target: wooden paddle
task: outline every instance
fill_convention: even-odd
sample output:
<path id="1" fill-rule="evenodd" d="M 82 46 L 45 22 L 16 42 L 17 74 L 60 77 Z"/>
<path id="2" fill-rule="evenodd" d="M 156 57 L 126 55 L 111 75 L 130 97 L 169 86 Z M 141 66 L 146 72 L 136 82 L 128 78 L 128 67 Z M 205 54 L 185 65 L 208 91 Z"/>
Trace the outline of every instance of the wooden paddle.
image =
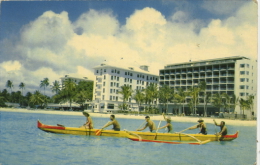
<path id="1" fill-rule="evenodd" d="M 179 132 L 176 133 L 181 133 L 191 128 L 192 127 L 197 126 L 197 123 L 196 125 L 189 127 Z"/>
<path id="2" fill-rule="evenodd" d="M 160 121 L 157 128 L 155 133 L 156 133 L 155 137 L 153 138 L 156 140 L 158 130 L 161 123 L 161 119 Z"/>
<path id="3" fill-rule="evenodd" d="M 219 136 L 218 138 L 219 134 L 217 131 L 216 127 L 216 123 L 215 119 L 213 120 L 214 122 L 215 127 L 216 137 L 219 142 Z"/>
<path id="4" fill-rule="evenodd" d="M 140 129 L 142 127 L 146 121 L 144 121 L 136 130 Z"/>
<path id="5" fill-rule="evenodd" d="M 104 126 L 105 126 L 111 121 L 109 121 L 102 127 L 103 128 L 96 131 L 95 132 L 96 136 L 100 136 Z"/>

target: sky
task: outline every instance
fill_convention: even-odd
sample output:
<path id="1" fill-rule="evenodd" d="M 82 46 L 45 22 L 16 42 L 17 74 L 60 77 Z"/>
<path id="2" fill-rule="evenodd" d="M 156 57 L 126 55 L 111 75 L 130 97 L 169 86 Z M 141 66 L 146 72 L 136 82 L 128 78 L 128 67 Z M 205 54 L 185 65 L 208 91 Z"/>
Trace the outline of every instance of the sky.
<path id="1" fill-rule="evenodd" d="M 148 64 L 150 73 L 156 74 L 168 64 L 217 58 L 221 57 L 242 56 L 257 59 L 257 3 L 250 0 L 234 0 L 230 1 L 218 0 L 142 0 L 138 1 L 134 0 L 113 0 L 101 1 L 90 0 L 88 1 L 2 1 L 0 15 L 0 90 L 6 89 L 6 81 L 11 80 L 14 86 L 13 91 L 17 91 L 21 82 L 26 83 L 25 92 L 44 91 L 40 86 L 40 82 L 47 77 L 51 84 L 67 74 L 76 75 L 94 80 L 93 67 L 105 63 L 124 67 L 129 66 L 137 67 Z M 46 94 L 53 95 L 50 90 L 46 90 Z"/>

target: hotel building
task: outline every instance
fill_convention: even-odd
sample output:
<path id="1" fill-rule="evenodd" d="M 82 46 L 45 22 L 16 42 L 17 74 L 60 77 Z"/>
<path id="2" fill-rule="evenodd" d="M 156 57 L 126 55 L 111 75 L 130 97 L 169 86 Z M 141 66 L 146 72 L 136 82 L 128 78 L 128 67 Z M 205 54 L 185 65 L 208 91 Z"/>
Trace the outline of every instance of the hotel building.
<path id="1" fill-rule="evenodd" d="M 230 96 L 234 94 L 240 98 L 247 99 L 247 96 L 254 95 L 254 108 L 256 112 L 256 107 L 257 75 L 257 61 L 241 56 L 232 56 L 234 57 L 219 58 L 207 60 L 195 61 L 173 64 L 166 65 L 164 68 L 159 71 L 159 87 L 165 84 L 175 89 L 180 88 L 187 90 L 191 87 L 198 85 L 200 81 L 206 81 L 206 92 L 213 94 L 218 93 L 226 93 Z M 170 103 L 168 111 L 173 112 L 177 109 L 179 110 L 183 108 L 175 103 Z M 209 103 L 208 106 L 208 114 L 210 115 L 215 113 L 219 111 L 219 109 L 214 107 Z M 203 100 L 197 107 L 198 111 L 203 112 L 204 108 Z M 236 109 L 231 111 L 238 114 L 242 113 L 239 106 L 236 106 Z M 188 97 L 186 100 L 185 111 L 189 109 L 187 103 Z M 246 110 L 245 114 L 249 115 L 250 112 Z"/>
<path id="2" fill-rule="evenodd" d="M 93 98 L 94 112 L 109 112 L 121 110 L 119 106 L 123 102 L 122 98 L 122 94 L 118 93 L 123 85 L 129 85 L 134 92 L 137 89 L 143 89 L 151 83 L 158 83 L 159 75 L 151 74 L 148 69 L 149 66 L 143 65 L 138 68 L 130 67 L 120 67 L 106 64 L 102 63 L 101 65 L 94 67 L 94 73 L 96 77 L 96 82 L 94 83 Z M 138 107 L 134 99 L 129 98 L 128 103 L 131 107 L 131 111 L 138 111 Z"/>

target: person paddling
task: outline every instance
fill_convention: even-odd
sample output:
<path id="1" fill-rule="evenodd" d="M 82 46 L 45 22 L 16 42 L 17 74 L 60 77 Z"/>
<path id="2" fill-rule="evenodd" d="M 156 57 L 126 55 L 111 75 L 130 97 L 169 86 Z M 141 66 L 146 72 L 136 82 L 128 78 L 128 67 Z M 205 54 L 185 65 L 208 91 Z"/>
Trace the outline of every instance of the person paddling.
<path id="1" fill-rule="evenodd" d="M 227 136 L 228 130 L 227 132 L 227 127 L 225 126 L 225 122 L 223 121 L 222 120 L 220 124 L 217 124 L 216 122 L 214 118 L 213 120 L 215 124 L 215 125 L 220 127 L 220 132 L 216 134 L 221 135 L 221 138 L 218 140 L 222 140 L 223 139 L 226 134 Z"/>
<path id="2" fill-rule="evenodd" d="M 82 112 L 83 114 L 86 118 L 86 123 L 82 126 L 79 128 L 93 129 L 94 125 L 93 127 L 93 122 L 91 117 L 90 117 L 89 113 L 88 113 L 84 111 Z"/>
<path id="3" fill-rule="evenodd" d="M 111 128 L 115 131 L 120 131 L 120 126 L 119 122 L 115 119 L 115 115 L 111 115 L 110 118 L 111 122 L 109 122 L 102 127 L 101 129 L 103 129 L 111 125 L 113 125 L 113 128 Z"/>
<path id="4" fill-rule="evenodd" d="M 148 116 L 146 116 L 145 119 L 147 123 L 146 124 L 143 128 L 135 130 L 137 131 L 141 131 L 148 127 L 149 127 L 150 131 L 151 132 L 155 132 L 156 131 L 156 127 L 153 121 L 149 119 L 151 118 Z"/>
<path id="5" fill-rule="evenodd" d="M 159 128 L 158 127 L 158 131 L 160 129 L 166 128 L 167 126 L 168 132 L 168 133 L 172 133 L 173 131 L 173 127 L 171 123 L 171 117 L 169 116 L 166 118 L 164 113 L 162 114 L 166 122 L 166 125 Z"/>
<path id="6" fill-rule="evenodd" d="M 206 124 L 205 125 L 204 120 L 200 119 L 197 121 L 200 123 L 194 126 L 189 128 L 189 130 L 196 129 L 196 128 L 200 128 L 200 130 L 199 134 L 202 134 L 207 135 L 207 131 Z"/>

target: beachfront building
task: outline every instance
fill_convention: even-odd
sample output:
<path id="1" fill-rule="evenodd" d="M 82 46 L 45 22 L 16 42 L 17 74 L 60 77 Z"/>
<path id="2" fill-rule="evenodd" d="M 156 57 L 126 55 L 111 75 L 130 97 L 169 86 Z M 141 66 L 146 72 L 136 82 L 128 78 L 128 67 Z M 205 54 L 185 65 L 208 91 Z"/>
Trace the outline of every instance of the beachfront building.
<path id="1" fill-rule="evenodd" d="M 200 81 L 206 81 L 206 92 L 211 94 L 211 96 L 217 93 L 221 94 L 224 93 L 228 94 L 230 97 L 234 94 L 239 98 L 247 99 L 248 95 L 253 95 L 255 103 L 254 104 L 254 112 L 250 112 L 249 110 L 245 111 L 245 115 L 256 115 L 256 102 L 257 98 L 256 94 L 257 86 L 257 61 L 241 56 L 232 56 L 234 57 L 219 58 L 206 60 L 196 61 L 192 61 L 181 63 L 171 64 L 167 65 L 159 71 L 159 87 L 165 84 L 175 89 L 175 92 L 179 88 L 183 88 L 186 92 L 189 88 L 198 86 Z M 169 111 L 173 113 L 181 113 L 182 105 L 173 102 L 169 104 Z M 209 102 L 207 108 L 208 115 L 216 115 L 220 108 L 213 107 Z M 195 107 L 198 113 L 202 114 L 204 110 L 204 103 L 202 97 L 199 104 Z M 237 108 L 231 110 L 232 114 L 241 114 L 243 113 L 239 105 L 235 107 Z M 191 99 L 187 97 L 185 101 L 185 111 L 189 110 L 188 102 Z M 221 109 L 223 113 L 228 110 Z"/>
<path id="2" fill-rule="evenodd" d="M 96 77 L 96 81 L 94 84 L 93 96 L 93 100 L 94 112 L 102 112 L 106 113 L 120 110 L 120 106 L 123 102 L 122 98 L 122 94 L 117 93 L 121 88 L 119 87 L 126 85 L 130 86 L 133 91 L 137 89 L 143 89 L 151 83 L 158 83 L 158 75 L 152 74 L 148 71 L 149 67 L 147 65 L 143 65 L 139 67 L 121 67 L 102 63 L 101 65 L 94 67 L 94 74 Z M 134 99 L 130 97 L 128 101 L 128 105 L 130 105 L 131 111 L 138 111 L 138 107 Z"/>

